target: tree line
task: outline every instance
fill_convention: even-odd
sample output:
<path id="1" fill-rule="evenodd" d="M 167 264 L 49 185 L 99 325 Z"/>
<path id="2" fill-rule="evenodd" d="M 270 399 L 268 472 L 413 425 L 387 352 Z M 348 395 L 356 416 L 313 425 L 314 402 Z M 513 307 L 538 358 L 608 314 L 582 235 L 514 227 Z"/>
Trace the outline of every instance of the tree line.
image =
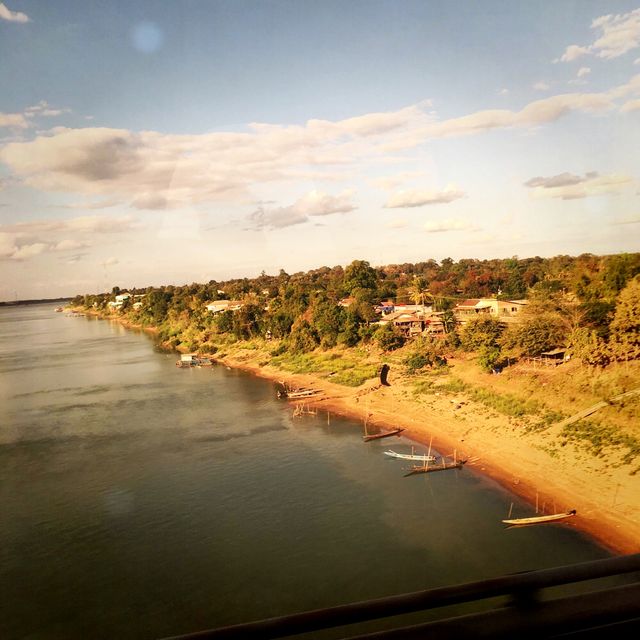
<path id="1" fill-rule="evenodd" d="M 304 352 L 343 345 L 349 347 L 372 342 L 387 351 L 401 347 L 407 338 L 391 324 L 376 325 L 379 315 L 375 306 L 386 300 L 430 305 L 440 313 L 447 335 L 438 341 L 422 339 L 414 344 L 415 361 L 430 364 L 440 361 L 445 350 L 455 348 L 478 353 L 479 363 L 486 369 L 498 368 L 506 359 L 537 355 L 555 347 L 567 347 L 587 364 L 604 366 L 613 361 L 640 358 L 640 253 L 605 256 L 592 255 L 476 260 L 441 260 L 374 267 L 364 260 L 356 260 L 347 266 L 324 267 L 291 275 L 282 270 L 277 274 L 188 285 L 121 289 L 133 295 L 116 311 L 135 324 L 156 327 L 161 341 L 172 347 L 214 353 L 222 344 L 267 337 L 277 342 L 273 352 Z M 479 316 L 460 329 L 452 311 L 460 300 L 482 297 L 528 301 L 519 323 L 507 327 L 493 316 Z M 109 293 L 77 296 L 72 303 L 106 314 L 113 312 L 108 305 L 121 290 L 117 286 Z M 239 310 L 213 314 L 206 309 L 206 304 L 223 298 L 241 301 Z M 338 305 L 341 298 L 351 298 L 349 306 Z"/>

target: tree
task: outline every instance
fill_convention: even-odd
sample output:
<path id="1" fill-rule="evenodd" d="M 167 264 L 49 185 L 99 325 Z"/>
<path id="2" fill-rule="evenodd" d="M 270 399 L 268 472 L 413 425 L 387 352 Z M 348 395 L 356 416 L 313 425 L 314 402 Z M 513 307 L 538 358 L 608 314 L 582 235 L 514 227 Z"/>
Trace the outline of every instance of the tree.
<path id="1" fill-rule="evenodd" d="M 547 312 L 539 315 L 526 317 L 521 323 L 512 327 L 505 335 L 503 341 L 503 346 L 514 351 L 519 355 L 538 356 L 542 353 L 565 344 L 567 337 L 567 333 L 564 321 L 558 313 Z"/>
<path id="2" fill-rule="evenodd" d="M 342 344 L 349 347 L 355 346 L 360 340 L 359 327 L 360 329 L 360 319 L 350 308 L 345 315 L 344 325 L 342 330 L 338 337 L 338 341 Z"/>
<path id="3" fill-rule="evenodd" d="M 627 360 L 640 358 L 640 277 L 636 277 L 623 289 L 618 298 L 614 318 L 610 325 L 611 333 L 610 344 L 613 355 L 619 360 Z"/>
<path id="4" fill-rule="evenodd" d="M 463 348 L 467 351 L 475 351 L 483 347 L 497 347 L 499 339 L 502 333 L 502 328 L 499 321 L 487 314 L 483 314 L 476 317 L 467 323 L 462 330 L 461 335 L 461 343 Z"/>
<path id="5" fill-rule="evenodd" d="M 581 327 L 572 331 L 568 337 L 568 345 L 574 355 L 584 363 L 593 366 L 606 366 L 611 361 L 611 353 L 608 345 L 603 339 L 599 337 L 596 331 L 585 327 Z"/>
<path id="6" fill-rule="evenodd" d="M 377 292 L 378 278 L 378 274 L 376 270 L 370 266 L 369 262 L 360 260 L 355 260 L 345 269 L 343 285 L 346 293 L 350 294 L 357 289 L 365 289 L 373 292 Z"/>
<path id="7" fill-rule="evenodd" d="M 320 338 L 322 347 L 334 347 L 337 343 L 338 335 L 343 331 L 345 318 L 345 310 L 330 300 L 321 300 L 314 305 L 312 313 L 313 326 Z"/>
<path id="8" fill-rule="evenodd" d="M 412 301 L 416 304 L 422 305 L 424 311 L 425 301 L 433 301 L 433 297 L 429 290 L 427 282 L 423 277 L 414 276 L 411 286 L 408 289 L 408 293 Z"/>
<path id="9" fill-rule="evenodd" d="M 289 340 L 291 350 L 295 353 L 304 353 L 312 351 L 319 345 L 319 337 L 307 320 L 300 318 L 294 324 L 292 328 Z"/>
<path id="10" fill-rule="evenodd" d="M 379 347 L 384 351 L 390 351 L 395 350 L 403 346 L 405 342 L 405 338 L 402 334 L 391 322 L 387 324 L 383 325 L 375 332 L 375 339 Z"/>

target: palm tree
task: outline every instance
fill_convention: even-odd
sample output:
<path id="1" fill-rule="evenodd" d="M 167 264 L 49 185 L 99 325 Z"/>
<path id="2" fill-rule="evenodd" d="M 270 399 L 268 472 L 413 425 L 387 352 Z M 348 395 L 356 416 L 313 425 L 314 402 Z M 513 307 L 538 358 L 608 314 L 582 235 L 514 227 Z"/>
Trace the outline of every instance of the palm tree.
<path id="1" fill-rule="evenodd" d="M 422 276 L 414 276 L 411 286 L 408 288 L 408 292 L 411 299 L 415 304 L 421 304 L 422 306 L 423 320 L 425 313 L 425 301 L 433 302 L 433 297 L 429 290 L 427 282 Z"/>

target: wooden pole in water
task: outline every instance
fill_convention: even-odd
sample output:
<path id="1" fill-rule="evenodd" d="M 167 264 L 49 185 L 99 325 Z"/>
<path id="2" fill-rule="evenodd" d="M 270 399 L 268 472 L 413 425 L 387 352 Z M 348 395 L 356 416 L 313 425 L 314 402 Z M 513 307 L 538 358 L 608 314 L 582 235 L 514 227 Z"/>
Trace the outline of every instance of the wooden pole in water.
<path id="1" fill-rule="evenodd" d="M 538 512 L 538 491 L 536 491 L 536 515 Z"/>
<path id="2" fill-rule="evenodd" d="M 511 518 L 513 506 L 514 503 L 512 501 L 511 503 L 508 515 L 508 519 Z"/>
<path id="3" fill-rule="evenodd" d="M 618 491 L 620 487 L 620 483 L 619 482 L 616 486 L 616 488 L 611 506 L 613 507 L 615 504 L 616 499 L 617 497 Z"/>

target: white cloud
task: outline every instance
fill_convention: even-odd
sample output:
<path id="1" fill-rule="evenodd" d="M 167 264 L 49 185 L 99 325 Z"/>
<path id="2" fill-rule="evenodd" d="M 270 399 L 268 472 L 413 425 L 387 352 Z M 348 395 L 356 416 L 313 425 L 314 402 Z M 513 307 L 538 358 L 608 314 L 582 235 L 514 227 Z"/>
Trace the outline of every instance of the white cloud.
<path id="1" fill-rule="evenodd" d="M 306 194 L 291 205 L 284 207 L 269 209 L 261 207 L 251 215 L 251 219 L 257 228 L 268 228 L 273 229 L 286 227 L 307 222 L 310 218 L 330 215 L 338 213 L 347 213 L 357 209 L 352 201 L 353 191 L 349 190 L 343 192 L 337 196 L 332 196 L 328 194 L 314 190 Z"/>
<path id="2" fill-rule="evenodd" d="M 431 139 L 478 134 L 497 129 L 534 127 L 553 122 L 570 113 L 599 113 L 615 107 L 615 100 L 636 92 L 640 87 L 640 76 L 606 93 L 571 93 L 555 95 L 526 104 L 521 110 L 491 109 L 439 121 L 433 112 L 425 113 L 424 103 L 385 113 L 373 113 L 338 121 L 310 120 L 304 125 L 285 126 L 253 123 L 246 132 L 216 132 L 197 135 L 173 135 L 150 131 L 134 132 L 123 129 L 91 127 L 79 129 L 57 127 L 28 141 L 13 141 L 0 148 L 0 161 L 8 167 L 13 180 L 43 191 L 81 194 L 102 201 L 127 202 L 132 208 L 155 210 L 174 209 L 209 202 L 246 203 L 260 198 L 260 187 L 270 183 L 297 184 L 302 180 L 318 183 L 347 180 L 361 172 L 368 164 L 400 162 L 397 152 L 415 147 Z M 13 125 L 28 126 L 27 119 L 17 113 Z M 49 109 L 48 103 L 42 102 L 30 108 L 42 111 Z M 381 181 L 378 186 L 395 189 L 391 181 L 385 187 Z"/>
<path id="3" fill-rule="evenodd" d="M 4 259 L 17 260 L 21 261 L 32 257 L 41 253 L 47 249 L 49 245 L 43 242 L 38 242 L 30 243 L 21 241 L 20 234 L 2 231 L 0 229 L 0 260 Z"/>
<path id="4" fill-rule="evenodd" d="M 413 147 L 427 139 L 464 136 L 487 132 L 495 129 L 510 128 L 524 128 L 538 126 L 556 121 L 561 117 L 572 112 L 596 113 L 608 110 L 614 107 L 613 98 L 618 97 L 607 93 L 571 93 L 552 96 L 531 102 L 519 111 L 496 109 L 480 111 L 464 116 L 432 123 L 397 140 L 395 144 L 396 149 Z"/>
<path id="5" fill-rule="evenodd" d="M 547 91 L 551 88 L 549 84 L 545 82 L 541 81 L 537 81 L 533 86 L 534 89 L 538 91 Z"/>
<path id="6" fill-rule="evenodd" d="M 607 95 L 614 99 L 623 98 L 630 95 L 640 95 L 640 73 L 631 78 L 628 82 L 623 85 L 620 85 L 611 89 L 607 93 Z"/>
<path id="7" fill-rule="evenodd" d="M 90 216 L 83 216 L 65 220 L 46 220 L 0 225 L 0 259 L 9 259 L 24 260 L 46 252 L 74 250 L 91 246 L 91 238 L 97 234 L 115 234 L 133 230 L 137 228 L 133 218 L 129 216 L 112 217 Z"/>
<path id="8" fill-rule="evenodd" d="M 589 53 L 589 48 L 576 45 L 569 45 L 566 49 L 564 53 L 559 60 L 563 62 L 571 62 Z M 553 61 L 557 62 L 558 60 Z"/>
<path id="9" fill-rule="evenodd" d="M 0 19 L 5 21 L 21 23 L 26 23 L 30 21 L 30 18 L 25 14 L 21 12 L 15 12 L 10 10 L 5 4 L 0 2 Z"/>
<path id="10" fill-rule="evenodd" d="M 450 184 L 445 190 L 441 191 L 401 190 L 391 195 L 385 205 L 386 208 L 407 208 L 438 204 L 446 204 L 458 199 L 465 197 L 465 193 L 454 186 Z"/>
<path id="11" fill-rule="evenodd" d="M 640 8 L 625 14 L 603 16 L 593 21 L 592 28 L 601 30 L 601 34 L 591 47 L 599 57 L 607 59 L 618 57 L 640 46 Z"/>
<path id="12" fill-rule="evenodd" d="M 577 78 L 581 78 L 591 73 L 591 69 L 588 67 L 582 67 L 578 70 L 577 74 Z"/>
<path id="13" fill-rule="evenodd" d="M 30 126 L 26 118 L 21 114 L 8 114 L 0 112 L 0 128 L 8 128 L 25 129 Z"/>
<path id="14" fill-rule="evenodd" d="M 424 224 L 424 229 L 429 233 L 434 233 L 454 231 L 459 231 L 470 230 L 473 228 L 471 224 L 466 221 L 459 219 L 446 219 L 439 221 L 430 221 Z"/>
<path id="15" fill-rule="evenodd" d="M 26 244 L 21 246 L 11 255 L 11 259 L 16 260 L 23 260 L 28 259 L 40 254 L 48 248 L 48 245 L 44 243 L 35 243 L 31 244 Z"/>
<path id="16" fill-rule="evenodd" d="M 501 88 L 503 89 L 499 90 L 498 94 L 502 96 L 506 96 L 510 93 L 509 89 L 505 88 Z"/>
<path id="17" fill-rule="evenodd" d="M 599 17 L 592 22 L 591 28 L 600 32 L 596 40 L 590 45 L 586 46 L 570 45 L 560 59 L 564 62 L 571 62 L 587 54 L 592 54 L 600 58 L 607 59 L 616 58 L 640 46 L 640 8 L 627 13 L 615 15 L 611 14 Z"/>
<path id="18" fill-rule="evenodd" d="M 624 113 L 635 111 L 640 109 L 640 99 L 635 99 L 626 102 L 621 106 L 620 111 Z"/>
<path id="19" fill-rule="evenodd" d="M 101 264 L 103 264 L 103 266 L 114 266 L 118 264 L 119 264 L 119 260 L 115 257 L 111 256 L 112 257 L 107 258 L 105 262 Z"/>
<path id="20" fill-rule="evenodd" d="M 52 250 L 57 251 L 61 251 L 76 250 L 82 248 L 86 248 L 92 245 L 88 242 L 75 239 L 71 239 L 67 238 L 60 241 L 52 247 Z"/>
<path id="21" fill-rule="evenodd" d="M 623 190 L 632 186 L 635 182 L 629 176 L 612 174 L 608 175 L 600 175 L 596 172 L 587 172 L 583 177 L 566 172 L 555 176 L 547 177 L 539 176 L 531 179 L 524 183 L 524 186 L 531 188 L 535 197 L 559 198 L 563 200 L 581 199 L 586 197 L 619 193 Z"/>
<path id="22" fill-rule="evenodd" d="M 25 117 L 32 118 L 37 116 L 50 117 L 55 117 L 71 111 L 69 108 L 53 108 L 44 100 L 35 105 L 25 108 Z"/>

